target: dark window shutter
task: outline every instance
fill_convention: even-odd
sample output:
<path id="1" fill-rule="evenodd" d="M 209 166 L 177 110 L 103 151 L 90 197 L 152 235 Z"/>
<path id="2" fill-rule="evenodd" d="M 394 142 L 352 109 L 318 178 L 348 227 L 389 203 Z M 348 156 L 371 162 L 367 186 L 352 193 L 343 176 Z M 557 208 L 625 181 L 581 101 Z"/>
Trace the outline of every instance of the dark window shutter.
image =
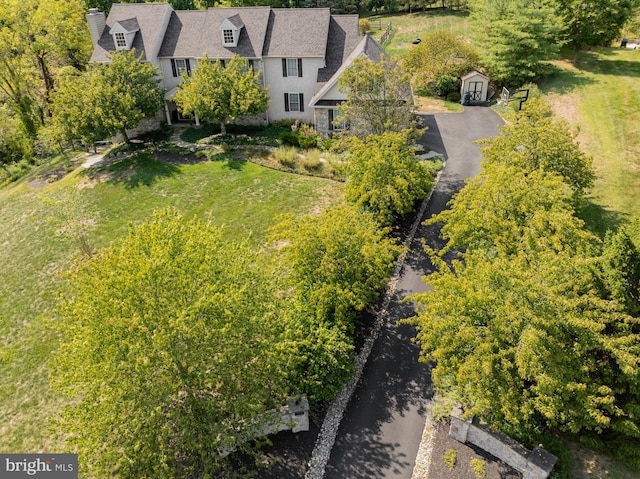
<path id="1" fill-rule="evenodd" d="M 299 93 L 299 110 L 300 112 L 304 112 L 304 98 L 302 93 Z"/>
<path id="2" fill-rule="evenodd" d="M 302 77 L 303 76 L 302 71 L 302 59 L 300 58 L 296 61 L 298 61 L 298 77 Z"/>
<path id="3" fill-rule="evenodd" d="M 172 69 L 173 77 L 177 77 L 178 76 L 176 67 L 174 59 L 171 59 L 171 65 Z"/>
<path id="4" fill-rule="evenodd" d="M 331 132 L 334 128 L 333 122 L 334 120 L 334 111 L 333 109 L 329 109 L 328 112 L 329 125 L 329 129 Z"/>
<path id="5" fill-rule="evenodd" d="M 287 77 L 287 63 L 286 58 L 283 58 L 282 61 L 282 63 L 283 77 Z"/>
<path id="6" fill-rule="evenodd" d="M 189 59 L 185 59 L 186 67 L 186 71 L 188 76 L 191 76 L 191 70 L 190 61 Z"/>
<path id="7" fill-rule="evenodd" d="M 252 59 L 248 60 L 248 66 L 249 68 L 252 72 L 255 71 L 254 64 L 254 60 L 250 60 Z"/>
<path id="8" fill-rule="evenodd" d="M 285 112 L 288 112 L 289 110 L 289 95 L 288 93 L 284 93 L 284 98 Z"/>

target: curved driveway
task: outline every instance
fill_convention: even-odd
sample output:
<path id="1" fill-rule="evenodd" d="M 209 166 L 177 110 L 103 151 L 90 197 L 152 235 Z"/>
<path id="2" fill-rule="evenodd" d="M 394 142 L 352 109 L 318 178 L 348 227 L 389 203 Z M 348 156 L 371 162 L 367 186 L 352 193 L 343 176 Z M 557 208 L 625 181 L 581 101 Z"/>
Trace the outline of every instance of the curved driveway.
<path id="1" fill-rule="evenodd" d="M 425 423 L 425 411 L 433 392 L 428 364 L 418 363 L 419 349 L 411 340 L 415 333 L 414 327 L 395 324 L 398 319 L 409 317 L 413 314 L 413 306 L 399 302 L 407 295 L 428 289 L 420 278 L 434 270 L 420 244 L 423 238 L 430 246 L 439 247 L 438 226 L 420 226 L 411 245 L 389 308 L 388 320 L 383 326 L 363 372 L 362 378 L 345 412 L 325 473 L 326 479 L 376 479 L 381 478 L 410 479 Z M 429 129 L 419 142 L 446 156 L 447 162 L 421 221 L 443 210 L 452 195 L 464 185 L 465 178 L 475 176 L 480 170 L 480 152 L 474 140 L 496 136 L 502 121 L 491 109 L 484 107 L 466 107 L 463 113 L 447 113 L 422 116 Z"/>

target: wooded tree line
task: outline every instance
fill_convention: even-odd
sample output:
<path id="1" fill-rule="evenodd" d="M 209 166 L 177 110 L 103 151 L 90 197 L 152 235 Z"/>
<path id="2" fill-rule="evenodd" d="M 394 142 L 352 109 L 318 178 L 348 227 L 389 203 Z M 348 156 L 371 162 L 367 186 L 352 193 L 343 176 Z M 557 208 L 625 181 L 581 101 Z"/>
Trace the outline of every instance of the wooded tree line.
<path id="1" fill-rule="evenodd" d="M 436 388 L 444 396 L 462 404 L 468 413 L 485 419 L 489 424 L 532 445 L 541 441 L 549 445 L 556 433 L 574 434 L 588 444 L 603 447 L 635 466 L 640 466 L 640 410 L 636 401 L 640 392 L 640 239 L 625 227 L 609 232 L 602 241 L 589 232 L 577 213 L 594 178 L 590 159 L 580 151 L 565 123 L 551 118 L 548 106 L 534 98 L 520 115 L 513 114 L 499 136 L 483 143 L 483 172 L 471 181 L 451 200 L 450 208 L 428 221 L 432 224 L 442 221 L 443 250 L 429 252 L 439 269 L 425 279 L 434 291 L 414 296 L 420 311 L 411 321 L 417 328 L 424 361 L 434 361 L 433 376 Z M 444 255 L 457 252 L 456 259 L 447 263 Z"/>

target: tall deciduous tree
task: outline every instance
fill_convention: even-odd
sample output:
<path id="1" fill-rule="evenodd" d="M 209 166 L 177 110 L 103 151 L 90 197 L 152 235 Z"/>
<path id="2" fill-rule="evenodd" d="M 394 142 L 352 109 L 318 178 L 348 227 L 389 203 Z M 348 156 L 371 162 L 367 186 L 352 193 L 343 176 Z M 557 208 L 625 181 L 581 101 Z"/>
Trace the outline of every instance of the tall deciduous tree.
<path id="1" fill-rule="evenodd" d="M 402 59 L 402 65 L 405 70 L 411 73 L 414 87 L 419 88 L 426 88 L 438 95 L 446 96 L 454 88 L 458 85 L 458 79 L 470 70 L 478 66 L 478 55 L 472 46 L 463 39 L 449 32 L 443 31 L 434 31 L 424 36 L 420 44 L 412 48 Z"/>
<path id="2" fill-rule="evenodd" d="M 351 66 L 345 70 L 338 82 L 339 88 L 348 98 L 339 107 L 340 118 L 336 120 L 345 122 L 350 125 L 347 133 L 357 136 L 378 135 L 388 131 L 401 131 L 415 126 L 415 120 L 413 112 L 413 100 L 410 85 L 410 78 L 398 65 L 383 56 L 377 62 L 364 57 L 355 59 Z"/>
<path id="3" fill-rule="evenodd" d="M 540 169 L 560 176 L 564 182 L 571 186 L 579 197 L 592 186 L 595 179 L 591 158 L 581 151 L 578 144 L 575 140 L 576 134 L 570 131 L 568 123 L 552 118 L 549 106 L 541 99 L 530 99 L 520 113 L 512 112 L 506 124 L 501 128 L 500 135 L 483 142 L 482 155 L 488 161 L 509 164 L 530 172 Z"/>
<path id="4" fill-rule="evenodd" d="M 640 5 L 637 0 L 600 1 L 594 0 L 554 0 L 558 13 L 563 18 L 565 36 L 569 44 L 578 50 L 588 46 L 608 46 L 613 40 L 619 36 L 622 28 L 629 19 L 637 12 Z"/>
<path id="5" fill-rule="evenodd" d="M 411 212 L 417 201 L 426 198 L 434 183 L 433 176 L 424 164 L 416 160 L 415 150 L 409 146 L 410 132 L 391 132 L 370 136 L 363 140 L 355 138 L 351 141 L 349 149 L 351 155 L 347 169 L 348 174 L 345 190 L 345 200 L 371 212 L 382 225 L 389 225 L 395 216 Z"/>
<path id="6" fill-rule="evenodd" d="M 68 443 L 81 456 L 80 462 L 91 477 L 111 477 L 115 471 L 119 477 L 219 477 L 224 464 L 219 453 L 232 448 L 251 448 L 244 440 L 252 437 L 257 426 L 252 422 L 257 415 L 285 400 L 288 391 L 282 380 L 288 371 L 288 349 L 278 346 L 282 328 L 272 281 L 247 246 L 223 240 L 220 229 L 198 220 L 186 220 L 173 211 L 163 211 L 139 226 L 131 228 L 128 236 L 118 245 L 110 247 L 76 265 L 68 274 L 69 288 L 59 308 L 62 340 L 52 363 L 51 374 L 54 388 L 72 398 L 59 421 Z"/>
<path id="7" fill-rule="evenodd" d="M 80 69 L 86 62 L 90 52 L 91 44 L 86 32 L 86 21 L 79 1 L 51 0 L 7 0 L 0 5 L 0 92 L 20 119 L 28 136 L 35 139 L 48 111 L 48 101 L 53 88 L 53 77 L 59 66 L 70 65 Z"/>
<path id="8" fill-rule="evenodd" d="M 539 439 L 536 434 L 545 429 L 560 430 L 572 433 L 596 432 L 640 438 L 640 423 L 636 398 L 640 387 L 640 322 L 620 311 L 616 303 L 602 300 L 593 294 L 593 288 L 583 259 L 568 252 L 539 251 L 534 256 L 521 252 L 511 255 L 492 255 L 483 250 L 470 250 L 450 270 L 445 268 L 425 279 L 434 291 L 414 296 L 420 311 L 413 322 L 418 328 L 418 341 L 422 348 L 423 360 L 436 362 L 433 372 L 436 389 L 454 397 L 472 414 L 480 416 L 506 432 L 531 441 Z"/>
<path id="9" fill-rule="evenodd" d="M 472 13 L 471 17 L 481 61 L 495 83 L 515 87 L 537 78 L 548 69 L 548 61 L 553 59 L 559 50 L 562 27 L 561 21 L 553 8 L 543 2 L 532 2 L 525 0 L 474 0 L 471 4 Z"/>
<path id="10" fill-rule="evenodd" d="M 64 139 L 79 138 L 91 142 L 121 133 L 128 141 L 127 130 L 137 127 L 141 120 L 154 115 L 162 108 L 164 97 L 156 67 L 152 64 L 139 61 L 134 50 L 128 51 L 114 52 L 108 65 L 95 65 L 82 75 L 67 74 L 62 77 L 58 90 L 54 95 L 52 108 L 55 133 Z"/>
<path id="11" fill-rule="evenodd" d="M 224 67 L 219 61 L 211 62 L 206 56 L 198 63 L 198 67 L 193 73 L 192 77 L 185 76 L 180 88 L 175 97 L 175 101 L 181 111 L 186 114 L 194 113 L 200 118 L 207 121 L 220 123 L 223 135 L 226 131 L 225 126 L 227 122 L 232 121 L 241 116 L 252 115 L 263 113 L 267 110 L 269 101 L 268 90 L 261 86 L 259 72 L 255 72 L 249 67 L 248 60 L 235 55 Z"/>
<path id="12" fill-rule="evenodd" d="M 300 218 L 286 217 L 272 230 L 272 240 L 282 243 L 280 251 L 283 267 L 288 270 L 296 295 L 316 317 L 318 323 L 331 325 L 349 333 L 353 332 L 355 313 L 362 310 L 377 298 L 391 272 L 395 258 L 401 250 L 392 240 L 385 237 L 386 230 L 381 229 L 371 214 L 360 211 L 354 206 L 345 205 L 331 209 L 319 215 Z"/>

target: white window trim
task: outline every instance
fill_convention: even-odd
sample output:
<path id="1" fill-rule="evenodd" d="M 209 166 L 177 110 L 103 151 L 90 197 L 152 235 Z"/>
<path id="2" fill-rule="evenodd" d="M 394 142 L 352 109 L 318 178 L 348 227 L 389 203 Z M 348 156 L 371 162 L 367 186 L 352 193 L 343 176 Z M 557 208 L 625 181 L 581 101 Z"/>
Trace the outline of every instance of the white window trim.
<path id="1" fill-rule="evenodd" d="M 300 106 L 300 93 L 298 92 L 294 92 L 292 93 L 288 93 L 289 103 L 289 111 L 292 112 L 299 112 L 301 111 Z M 295 109 L 291 106 L 295 103 L 296 107 Z M 292 98 L 295 98 L 295 102 L 292 101 Z"/>
<path id="2" fill-rule="evenodd" d="M 287 76 L 290 77 L 298 77 L 299 73 L 298 68 L 298 59 L 296 58 L 288 58 L 286 59 L 287 69 Z"/>

